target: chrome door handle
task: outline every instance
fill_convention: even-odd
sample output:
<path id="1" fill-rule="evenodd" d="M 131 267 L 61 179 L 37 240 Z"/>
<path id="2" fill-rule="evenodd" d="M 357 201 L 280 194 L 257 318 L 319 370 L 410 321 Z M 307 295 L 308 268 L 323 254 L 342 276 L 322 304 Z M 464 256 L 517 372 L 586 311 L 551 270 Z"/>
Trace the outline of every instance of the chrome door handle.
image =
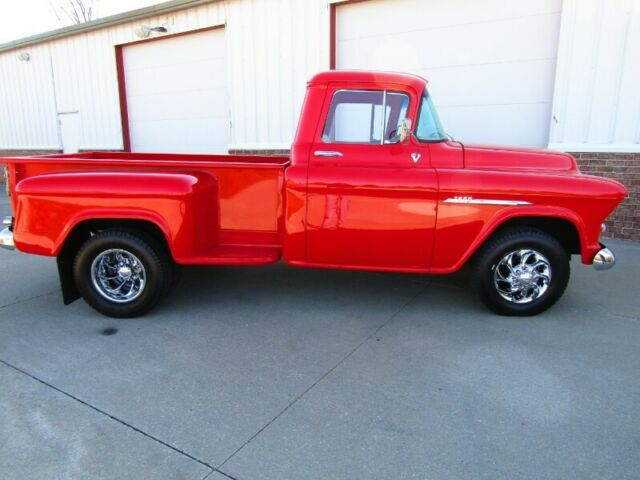
<path id="1" fill-rule="evenodd" d="M 335 151 L 319 150 L 314 151 L 314 156 L 321 157 L 342 157 L 343 155 L 341 152 Z"/>

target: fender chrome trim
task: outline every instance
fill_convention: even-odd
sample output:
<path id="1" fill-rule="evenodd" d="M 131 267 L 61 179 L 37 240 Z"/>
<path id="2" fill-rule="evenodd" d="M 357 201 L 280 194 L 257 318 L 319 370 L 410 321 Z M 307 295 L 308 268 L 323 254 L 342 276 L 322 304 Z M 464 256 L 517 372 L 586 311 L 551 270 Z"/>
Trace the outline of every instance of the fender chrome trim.
<path id="1" fill-rule="evenodd" d="M 444 203 L 453 204 L 461 204 L 484 205 L 512 206 L 525 205 L 532 205 L 532 202 L 517 200 L 489 199 L 474 199 L 473 197 L 461 196 L 453 196 L 455 197 L 450 197 L 445 200 L 444 199 Z"/>

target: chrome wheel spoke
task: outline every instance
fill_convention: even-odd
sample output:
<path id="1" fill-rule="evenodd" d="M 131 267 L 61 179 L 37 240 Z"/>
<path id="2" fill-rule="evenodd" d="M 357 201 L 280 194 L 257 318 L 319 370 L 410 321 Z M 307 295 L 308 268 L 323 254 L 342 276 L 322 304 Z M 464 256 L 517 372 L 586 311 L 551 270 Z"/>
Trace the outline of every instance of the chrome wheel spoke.
<path id="1" fill-rule="evenodd" d="M 536 252 L 535 252 L 528 250 L 522 250 L 519 252 L 521 259 L 521 264 L 524 265 L 528 264 L 529 260 L 536 255 Z"/>
<path id="2" fill-rule="evenodd" d="M 529 303 L 539 298 L 547 292 L 552 278 L 550 262 L 540 252 L 530 249 L 518 249 L 505 254 L 494 269 L 494 285 L 498 294 L 507 301 L 514 303 Z"/>
<path id="3" fill-rule="evenodd" d="M 145 287 L 146 272 L 143 264 L 134 254 L 122 249 L 110 249 L 99 254 L 94 260 L 91 267 L 91 277 L 93 285 L 104 298 L 119 303 L 126 303 L 134 300 L 141 295 Z"/>
<path id="4" fill-rule="evenodd" d="M 510 283 L 511 281 L 511 275 L 510 275 L 506 277 L 503 274 L 500 270 L 500 268 L 496 268 L 496 274 L 500 280 L 505 281 L 503 282 Z"/>
<path id="5" fill-rule="evenodd" d="M 110 290 L 112 292 L 110 293 L 115 293 L 120 292 L 120 291 L 122 288 L 128 281 L 127 279 L 122 279 L 122 281 L 119 286 L 115 288 Z"/>
<path id="6" fill-rule="evenodd" d="M 119 275 L 116 274 L 111 276 L 105 275 L 101 278 L 104 280 L 108 280 L 106 281 L 113 280 L 119 278 Z"/>
<path id="7" fill-rule="evenodd" d="M 543 284 L 547 284 L 550 282 L 550 278 L 548 275 L 540 273 L 536 273 L 533 278 L 537 281 L 537 280 L 541 280 L 545 283 Z"/>
<path id="8" fill-rule="evenodd" d="M 531 267 L 532 269 L 537 270 L 540 268 L 544 268 L 548 267 L 548 263 L 545 261 L 541 260 L 537 260 Z"/>

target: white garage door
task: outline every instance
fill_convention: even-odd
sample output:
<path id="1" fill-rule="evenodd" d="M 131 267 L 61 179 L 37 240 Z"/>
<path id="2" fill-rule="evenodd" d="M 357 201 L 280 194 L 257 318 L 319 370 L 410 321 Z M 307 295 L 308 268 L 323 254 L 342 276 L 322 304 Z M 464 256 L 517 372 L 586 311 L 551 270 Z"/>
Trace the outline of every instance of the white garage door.
<path id="1" fill-rule="evenodd" d="M 131 146 L 132 151 L 145 152 L 220 153 L 226 153 L 230 136 L 224 28 L 141 43 L 125 47 L 123 53 Z"/>
<path id="2" fill-rule="evenodd" d="M 439 112 L 446 131 L 455 138 L 464 141 L 533 146 L 547 146 L 548 140 L 560 20 L 561 0 L 370 0 L 336 7 L 336 67 L 340 69 L 376 69 L 411 72 L 424 76 L 431 82 L 429 88 Z"/>

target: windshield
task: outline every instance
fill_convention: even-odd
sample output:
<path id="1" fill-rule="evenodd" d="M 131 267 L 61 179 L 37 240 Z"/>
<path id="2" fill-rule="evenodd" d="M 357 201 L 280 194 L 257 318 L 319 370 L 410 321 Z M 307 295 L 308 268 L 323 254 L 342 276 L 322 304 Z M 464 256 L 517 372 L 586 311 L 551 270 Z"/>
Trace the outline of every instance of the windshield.
<path id="1" fill-rule="evenodd" d="M 447 139 L 447 136 L 443 128 L 433 104 L 430 95 L 425 91 L 422 99 L 416 133 L 417 138 L 422 141 L 433 142 L 442 141 Z"/>

